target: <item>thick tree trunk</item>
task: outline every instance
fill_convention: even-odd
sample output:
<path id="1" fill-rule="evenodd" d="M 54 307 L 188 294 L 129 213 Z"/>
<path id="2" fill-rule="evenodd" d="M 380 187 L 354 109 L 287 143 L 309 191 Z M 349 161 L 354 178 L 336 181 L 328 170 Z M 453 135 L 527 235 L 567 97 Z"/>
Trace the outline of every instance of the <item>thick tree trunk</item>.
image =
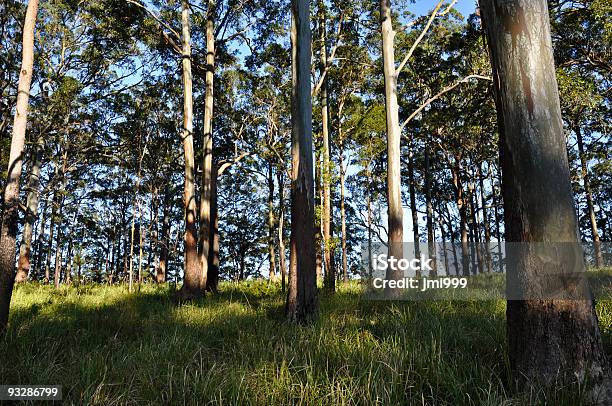
<path id="1" fill-rule="evenodd" d="M 395 35 L 392 24 L 392 16 L 390 0 L 380 0 L 383 67 L 384 71 L 385 99 L 387 142 L 387 190 L 388 212 L 388 240 L 390 257 L 403 258 L 403 212 L 401 196 L 401 149 L 400 145 L 401 131 L 399 123 L 399 108 L 397 96 L 397 75 L 395 67 L 394 41 Z M 387 279 L 399 280 L 404 276 L 401 270 L 389 267 L 386 275 Z M 396 291 L 390 294 L 400 294 Z"/>
<path id="2" fill-rule="evenodd" d="M 287 303 L 287 313 L 289 320 L 301 323 L 307 322 L 315 318 L 318 312 L 318 296 L 316 282 L 314 235 L 314 191 L 312 154 L 313 150 L 312 135 L 312 108 L 310 79 L 311 59 L 310 0 L 292 0 L 292 28 L 291 32 L 292 54 L 292 171 L 291 206 L 290 276 Z"/>
<path id="3" fill-rule="evenodd" d="M 574 130 L 576 135 L 579 152 L 579 156 L 581 164 L 581 173 L 586 197 L 588 214 L 591 227 L 591 232 L 594 245 L 595 262 L 595 266 L 599 268 L 603 267 L 604 263 L 597 223 L 594 207 L 593 197 L 591 189 L 590 177 L 589 175 L 587 158 L 585 154 L 584 145 L 581 129 L 577 126 Z"/>
<path id="4" fill-rule="evenodd" d="M 216 0 L 208 0 L 208 6 L 206 24 L 206 50 L 207 48 L 205 83 L 206 81 L 203 138 L 203 150 L 202 183 L 200 201 L 200 225 L 199 258 L 202 274 L 200 282 L 200 287 L 202 291 L 206 290 L 209 267 L 209 260 L 211 245 L 211 223 L 212 191 L 213 141 L 213 133 L 214 83 L 215 57 L 215 42 L 214 21 L 216 9 Z"/>
<path id="5" fill-rule="evenodd" d="M 18 88 L 17 100 L 9 158 L 5 189 L 4 188 L 2 221 L 0 235 L 0 335 L 4 334 L 8 323 L 9 310 L 15 276 L 15 255 L 16 235 L 18 230 L 19 208 L 19 194 L 27 120 L 27 116 L 32 76 L 34 44 L 34 31 L 38 9 L 38 0 L 30 0 L 27 8 L 23 31 L 22 60 Z"/>
<path id="6" fill-rule="evenodd" d="M 507 272 L 508 286 L 521 286 L 526 295 L 535 295 L 543 286 L 539 274 L 550 259 L 538 253 L 534 243 L 579 243 L 577 236 L 577 225 L 555 73 L 547 5 L 546 0 L 481 0 L 481 10 L 490 49 L 496 92 L 496 104 L 502 124 L 500 128 L 500 160 L 502 167 L 502 190 L 505 212 L 506 237 L 508 241 L 524 243 L 523 248 L 509 251 L 509 259 L 514 266 Z M 507 329 L 510 363 L 515 379 L 550 384 L 580 380 L 590 376 L 591 382 L 601 379 L 608 370 L 595 312 L 586 288 L 567 293 L 572 299 L 510 300 L 507 306 Z M 557 250 L 556 269 L 559 273 L 576 272 L 572 263 L 577 250 Z"/>
<path id="7" fill-rule="evenodd" d="M 183 140 L 185 171 L 184 200 L 185 216 L 184 251 L 184 283 L 178 294 L 179 300 L 191 300 L 200 297 L 202 293 L 200 285 L 201 277 L 201 263 L 198 256 L 197 247 L 196 211 L 197 209 L 195 193 L 195 174 L 193 132 L 193 105 L 192 82 L 190 26 L 189 5 L 187 0 L 183 0 L 182 7 L 182 74 L 184 90 L 184 107 Z"/>
<path id="8" fill-rule="evenodd" d="M 26 205 L 25 221 L 19 253 L 19 257 L 15 281 L 19 283 L 27 281 L 30 268 L 30 261 L 33 231 L 35 222 L 38 217 L 39 191 L 41 162 L 42 156 L 43 139 L 40 135 L 38 142 L 33 145 L 31 155 L 32 165 L 28 182 L 28 193 Z"/>

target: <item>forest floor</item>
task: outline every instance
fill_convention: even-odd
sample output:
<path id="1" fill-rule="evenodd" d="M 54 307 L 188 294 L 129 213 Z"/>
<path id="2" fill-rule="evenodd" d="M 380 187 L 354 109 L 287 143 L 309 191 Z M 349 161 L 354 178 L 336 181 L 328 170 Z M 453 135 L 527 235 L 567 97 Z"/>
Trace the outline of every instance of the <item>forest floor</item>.
<path id="1" fill-rule="evenodd" d="M 222 293 L 189 305 L 175 306 L 171 288 L 146 285 L 138 292 L 129 294 L 125 286 L 87 286 L 55 289 L 32 284 L 15 287 L 9 333 L 0 344 L 0 384 L 58 384 L 63 386 L 64 402 L 80 404 L 247 404 L 270 405 L 293 404 L 312 405 L 381 404 L 478 405 L 581 404 L 585 391 L 579 385 L 550 393 L 522 392 L 507 386 L 507 360 L 505 344 L 505 305 L 503 301 L 469 302 L 442 301 L 391 303 L 365 301 L 357 284 L 343 285 L 335 295 L 321 294 L 321 318 L 313 326 L 288 325 L 283 315 L 284 296 L 278 286 L 261 281 L 221 285 Z M 612 352 L 612 301 L 598 301 L 597 308 L 607 351 Z"/>

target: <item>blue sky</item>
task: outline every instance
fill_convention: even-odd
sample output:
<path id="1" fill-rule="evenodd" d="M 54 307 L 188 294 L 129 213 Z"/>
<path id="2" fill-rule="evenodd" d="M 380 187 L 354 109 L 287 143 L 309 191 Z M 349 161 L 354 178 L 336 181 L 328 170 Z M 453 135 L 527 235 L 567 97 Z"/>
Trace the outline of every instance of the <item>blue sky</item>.
<path id="1" fill-rule="evenodd" d="M 437 4 L 437 0 L 417 0 L 415 4 L 410 5 L 409 9 L 416 15 L 423 15 L 428 13 Z M 454 7 L 457 10 L 461 13 L 467 18 L 475 10 L 476 0 L 458 0 Z"/>

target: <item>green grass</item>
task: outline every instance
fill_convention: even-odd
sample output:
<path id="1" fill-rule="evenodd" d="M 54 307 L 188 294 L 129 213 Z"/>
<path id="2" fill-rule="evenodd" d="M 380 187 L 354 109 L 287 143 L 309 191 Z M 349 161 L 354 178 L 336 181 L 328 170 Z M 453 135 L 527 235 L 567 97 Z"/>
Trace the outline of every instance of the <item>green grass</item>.
<path id="1" fill-rule="evenodd" d="M 283 296 L 278 286 L 260 282 L 248 282 L 239 285 L 223 284 L 221 294 L 190 305 L 175 306 L 169 287 L 144 286 L 141 292 L 129 294 L 124 286 L 91 286 L 58 289 L 33 284 L 17 287 L 14 295 L 9 333 L 0 344 L 0 384 L 63 384 L 64 402 L 78 404 L 213 404 L 304 405 L 393 404 L 468 405 L 581 404 L 584 390 L 575 387 L 549 393 L 526 393 L 506 386 L 507 364 L 505 341 L 505 304 L 501 301 L 477 302 L 451 302 L 447 301 L 396 303 L 363 301 L 357 285 L 349 285 L 333 296 L 321 296 L 321 315 L 317 323 L 307 327 L 288 324 L 283 317 Z M 612 303 L 599 301 L 598 308 L 606 347 L 610 349 L 612 341 Z"/>

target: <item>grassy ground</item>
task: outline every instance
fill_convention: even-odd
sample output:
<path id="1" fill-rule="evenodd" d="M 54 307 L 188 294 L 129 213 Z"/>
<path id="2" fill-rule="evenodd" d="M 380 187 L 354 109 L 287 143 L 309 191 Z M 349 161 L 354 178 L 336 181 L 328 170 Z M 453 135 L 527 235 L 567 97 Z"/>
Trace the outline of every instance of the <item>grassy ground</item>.
<path id="1" fill-rule="evenodd" d="M 278 287 L 261 282 L 222 285 L 223 293 L 194 304 L 177 307 L 171 302 L 171 291 L 166 287 L 145 286 L 140 293 L 128 294 L 124 286 L 65 288 L 55 291 L 51 287 L 34 285 L 18 286 L 14 295 L 10 331 L 0 344 L 0 384 L 63 384 L 64 403 L 89 404 L 256 404 L 260 405 L 295 404 L 309 405 L 380 404 L 480 405 L 525 404 L 581 404 L 584 391 L 578 386 L 546 394 L 525 393 L 506 386 L 507 364 L 504 327 L 505 305 L 502 301 L 479 302 L 441 302 L 380 303 L 362 300 L 356 285 L 345 287 L 335 296 L 321 296 L 321 317 L 317 324 L 306 327 L 288 325 L 283 318 L 283 296 Z M 597 304 L 606 347 L 612 348 L 612 301 Z"/>

